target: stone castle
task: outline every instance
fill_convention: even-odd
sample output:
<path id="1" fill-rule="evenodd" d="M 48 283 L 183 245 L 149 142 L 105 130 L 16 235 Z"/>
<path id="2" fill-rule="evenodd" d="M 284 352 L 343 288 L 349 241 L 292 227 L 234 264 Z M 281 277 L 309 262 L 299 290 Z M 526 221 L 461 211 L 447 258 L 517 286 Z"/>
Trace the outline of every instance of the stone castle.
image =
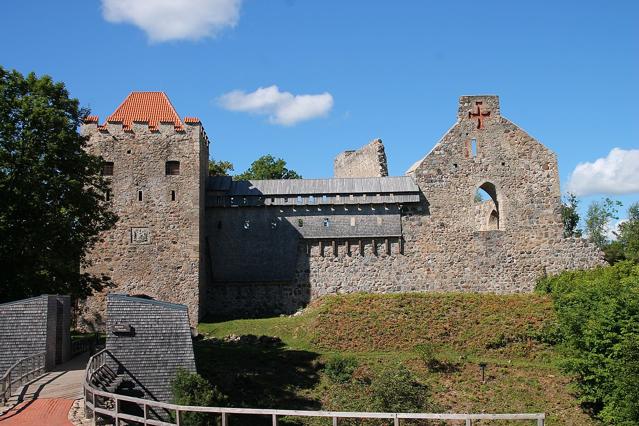
<path id="1" fill-rule="evenodd" d="M 120 220 L 91 251 L 89 272 L 109 275 L 116 286 L 109 291 L 186 304 L 193 324 L 204 315 L 291 313 L 324 294 L 356 292 L 463 291 L 509 293 L 531 291 L 539 277 L 569 269 L 589 268 L 603 263 L 602 254 L 586 240 L 563 237 L 558 166 L 555 154 L 500 114 L 498 96 L 461 96 L 456 122 L 428 154 L 413 165 L 404 176 L 389 177 L 383 143 L 377 139 L 359 150 L 343 152 L 335 158 L 333 179 L 235 181 L 230 177 L 208 177 L 209 140 L 199 119 L 192 117 L 181 119 L 163 92 L 132 92 L 102 125 L 96 116 L 88 116 L 81 131 L 88 137 L 88 151 L 104 157 L 104 174 L 112 183 L 106 197 Z M 85 302 L 85 317 L 99 322 L 106 295 L 98 294 Z M 485 200 L 476 197 L 478 189 L 488 194 Z"/>

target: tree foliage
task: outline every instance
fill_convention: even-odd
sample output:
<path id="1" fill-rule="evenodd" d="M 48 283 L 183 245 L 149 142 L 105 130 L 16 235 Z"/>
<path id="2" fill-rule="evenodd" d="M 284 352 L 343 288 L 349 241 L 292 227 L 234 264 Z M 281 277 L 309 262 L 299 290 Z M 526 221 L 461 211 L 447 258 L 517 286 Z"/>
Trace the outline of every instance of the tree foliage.
<path id="1" fill-rule="evenodd" d="M 562 367 L 568 372 L 576 375 L 580 401 L 598 417 L 607 424 L 639 425 L 639 329 L 639 265 L 624 261 L 611 266 L 588 271 L 566 272 L 556 276 L 543 279 L 538 285 L 538 290 L 549 293 L 553 300 L 558 320 L 558 335 L 564 351 L 565 359 Z"/>
<path id="2" fill-rule="evenodd" d="M 624 258 L 639 264 L 639 202 L 636 202 L 629 207 L 627 220 L 623 222 L 619 225 L 618 236 L 618 242 L 622 249 Z"/>
<path id="3" fill-rule="evenodd" d="M 210 176 L 229 176 L 230 172 L 234 171 L 234 166 L 231 162 L 222 160 L 217 161 L 210 158 L 208 168 Z"/>
<path id="4" fill-rule="evenodd" d="M 564 237 L 582 237 L 582 231 L 579 227 L 580 217 L 577 210 L 579 202 L 578 198 L 572 193 L 568 193 L 562 202 L 561 211 L 561 215 L 564 228 Z"/>
<path id="5" fill-rule="evenodd" d="M 264 155 L 253 162 L 248 170 L 234 177 L 237 180 L 244 180 L 277 179 L 300 179 L 302 178 L 296 171 L 286 168 L 286 161 L 280 158 L 276 159 L 271 155 Z"/>
<path id="6" fill-rule="evenodd" d="M 176 376 L 171 383 L 171 387 L 173 396 L 173 402 L 178 405 L 201 406 L 217 407 L 226 405 L 227 399 L 218 389 L 212 386 L 207 380 L 196 373 L 189 372 L 183 369 L 178 369 Z M 179 424 L 189 426 L 204 426 L 216 424 L 209 414 L 194 412 L 181 413 Z"/>
<path id="7" fill-rule="evenodd" d="M 0 209 L 0 302 L 18 299 L 45 293 L 58 293 L 85 296 L 109 282 L 107 277 L 95 277 L 80 272 L 80 265 L 86 265 L 85 252 L 97 242 L 99 232 L 110 228 L 116 222 L 116 216 L 110 212 L 103 198 L 109 184 L 100 175 L 102 160 L 85 152 L 86 139 L 78 134 L 77 130 L 88 111 L 80 108 L 78 100 L 70 98 L 64 84 L 54 82 L 47 76 L 38 78 L 34 73 L 24 76 L 16 71 L 8 71 L 0 67 L 0 192 L 2 196 Z"/>
<path id="8" fill-rule="evenodd" d="M 606 197 L 603 201 L 595 201 L 590 204 L 587 211 L 585 222 L 587 236 L 597 247 L 603 250 L 609 242 L 608 229 L 611 221 L 618 219 L 618 209 L 622 204 L 618 201 L 614 201 Z"/>

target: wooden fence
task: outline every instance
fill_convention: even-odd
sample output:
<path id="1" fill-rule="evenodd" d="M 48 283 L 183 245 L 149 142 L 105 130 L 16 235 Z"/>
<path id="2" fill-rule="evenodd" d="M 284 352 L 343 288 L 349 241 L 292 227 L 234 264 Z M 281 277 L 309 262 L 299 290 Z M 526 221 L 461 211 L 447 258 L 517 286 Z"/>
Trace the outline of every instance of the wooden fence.
<path id="1" fill-rule="evenodd" d="M 0 403 L 5 404 L 12 395 L 12 389 L 17 388 L 41 375 L 45 373 L 45 352 L 41 352 L 21 359 L 12 365 L 4 374 L 0 379 Z"/>
<path id="2" fill-rule="evenodd" d="M 193 412 L 214 414 L 220 416 L 222 426 L 229 426 L 229 416 L 238 415 L 269 416 L 272 420 L 272 425 L 277 426 L 279 417 L 301 417 L 330 418 L 334 426 L 338 425 L 339 419 L 386 419 L 395 426 L 399 426 L 401 420 L 452 420 L 465 421 L 466 426 L 471 426 L 474 420 L 502 420 L 535 421 L 538 426 L 543 426 L 545 421 L 545 413 L 503 414 L 426 413 L 349 412 L 265 409 L 189 406 L 179 405 L 126 396 L 99 390 L 92 386 L 92 380 L 106 368 L 106 358 L 112 355 L 104 349 L 90 358 L 86 371 L 84 387 L 85 413 L 87 418 L 92 418 L 95 425 L 96 416 L 111 418 L 116 426 L 120 426 L 122 421 L 134 422 L 147 426 L 180 426 L 181 418 L 184 413 Z M 140 408 L 142 415 L 136 415 L 122 412 L 122 403 L 133 404 Z M 152 413 L 159 412 L 169 413 L 167 418 L 153 418 Z"/>

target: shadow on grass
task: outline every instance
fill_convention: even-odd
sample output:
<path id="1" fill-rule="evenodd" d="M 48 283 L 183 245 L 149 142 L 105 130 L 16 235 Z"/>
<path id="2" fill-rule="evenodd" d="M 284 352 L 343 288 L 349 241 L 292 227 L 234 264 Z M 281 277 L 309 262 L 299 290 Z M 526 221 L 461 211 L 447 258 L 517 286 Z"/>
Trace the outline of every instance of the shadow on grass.
<path id="1" fill-rule="evenodd" d="M 281 342 L 226 342 L 218 340 L 204 340 L 195 343 L 194 347 L 198 372 L 206 378 L 228 397 L 228 406 L 236 407 L 317 410 L 321 408 L 320 402 L 304 396 L 305 391 L 313 389 L 319 382 L 319 354 L 313 352 L 296 350 L 287 350 Z"/>

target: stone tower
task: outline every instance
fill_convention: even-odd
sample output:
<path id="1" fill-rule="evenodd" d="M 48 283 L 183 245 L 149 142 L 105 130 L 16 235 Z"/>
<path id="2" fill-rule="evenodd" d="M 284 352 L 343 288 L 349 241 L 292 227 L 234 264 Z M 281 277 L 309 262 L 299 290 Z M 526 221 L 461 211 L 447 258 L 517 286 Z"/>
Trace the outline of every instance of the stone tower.
<path id="1" fill-rule="evenodd" d="M 92 263 L 87 272 L 109 275 L 116 286 L 105 291 L 148 296 L 155 299 L 188 305 L 191 322 L 195 324 L 201 315 L 200 302 L 205 282 L 203 221 L 205 206 L 205 187 L 208 170 L 208 139 L 199 119 L 186 117 L 182 121 L 164 92 L 132 92 L 101 126 L 96 115 L 87 117 L 81 131 L 88 139 L 88 151 L 104 159 L 103 175 L 112 183 L 107 198 L 119 219 L 115 227 L 105 233 L 88 256 Z M 102 324 L 106 297 L 104 293 L 89 298 L 84 306 L 84 319 Z"/>

